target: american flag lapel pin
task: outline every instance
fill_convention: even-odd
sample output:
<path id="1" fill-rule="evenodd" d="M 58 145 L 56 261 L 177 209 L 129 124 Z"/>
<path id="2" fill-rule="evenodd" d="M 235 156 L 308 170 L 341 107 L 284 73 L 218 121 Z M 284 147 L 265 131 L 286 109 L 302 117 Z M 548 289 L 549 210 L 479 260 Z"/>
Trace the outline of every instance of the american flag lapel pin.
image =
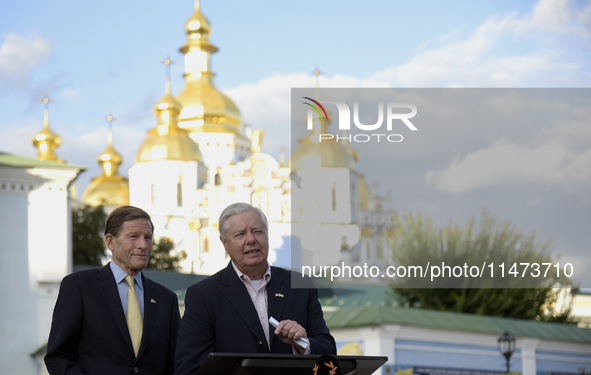
<path id="1" fill-rule="evenodd" d="M 154 304 L 156 304 L 156 301 L 154 299 L 150 299 L 150 302 Z"/>

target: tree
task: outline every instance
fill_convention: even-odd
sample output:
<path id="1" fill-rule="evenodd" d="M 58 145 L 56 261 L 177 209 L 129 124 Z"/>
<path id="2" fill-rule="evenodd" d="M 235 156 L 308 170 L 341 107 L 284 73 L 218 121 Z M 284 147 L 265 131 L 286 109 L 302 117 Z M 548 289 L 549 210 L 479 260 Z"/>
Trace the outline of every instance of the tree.
<path id="1" fill-rule="evenodd" d="M 101 266 L 105 255 L 106 246 L 104 241 L 103 232 L 105 227 L 106 215 L 102 206 L 95 206 L 86 205 L 72 209 L 72 229 L 73 251 L 73 264 Z"/>
<path id="2" fill-rule="evenodd" d="M 103 232 L 106 224 L 106 220 L 107 216 L 103 209 L 103 206 L 97 206 L 86 205 L 72 209 L 73 262 L 75 264 L 81 265 L 102 266 L 107 255 Z M 179 266 L 179 262 L 187 257 L 185 252 L 178 253 L 173 255 L 174 243 L 172 239 L 167 237 L 162 237 L 156 242 L 154 242 L 151 256 L 147 268 L 163 270 L 176 270 Z"/>
<path id="3" fill-rule="evenodd" d="M 553 266 L 559 263 L 553 258 L 551 241 L 539 242 L 533 233 L 525 235 L 508 222 L 500 222 L 484 210 L 478 222 L 474 216 L 463 229 L 449 222 L 448 226 L 441 229 L 435 228 L 431 219 L 418 215 L 406 214 L 402 220 L 396 217 L 397 235 L 390 239 L 394 265 L 412 266 L 430 271 L 426 278 L 397 278 L 393 290 L 404 306 L 497 316 L 573 323 L 569 304 L 562 311 L 555 311 L 561 289 L 556 287 L 572 287 L 572 281 L 564 275 L 563 268 Z M 431 277 L 438 272 L 439 276 L 431 281 Z"/>
<path id="4" fill-rule="evenodd" d="M 173 255 L 172 251 L 174 248 L 174 243 L 172 239 L 167 237 L 162 237 L 156 242 L 154 242 L 152 253 L 147 268 L 151 269 L 168 270 L 177 270 L 179 266 L 179 262 L 188 257 L 184 251 Z"/>

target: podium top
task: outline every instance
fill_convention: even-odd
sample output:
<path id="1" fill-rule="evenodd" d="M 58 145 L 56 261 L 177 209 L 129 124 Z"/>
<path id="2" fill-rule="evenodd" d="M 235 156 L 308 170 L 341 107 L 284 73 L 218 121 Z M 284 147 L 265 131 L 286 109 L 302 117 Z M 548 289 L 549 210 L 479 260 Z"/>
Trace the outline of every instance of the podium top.
<path id="1" fill-rule="evenodd" d="M 314 375 L 313 369 L 318 359 L 322 355 L 305 355 L 254 353 L 211 353 L 199 371 L 197 375 L 275 375 L 279 374 L 284 375 Z M 341 375 L 371 375 L 385 363 L 388 358 L 384 356 L 330 356 L 336 360 L 341 371 Z"/>

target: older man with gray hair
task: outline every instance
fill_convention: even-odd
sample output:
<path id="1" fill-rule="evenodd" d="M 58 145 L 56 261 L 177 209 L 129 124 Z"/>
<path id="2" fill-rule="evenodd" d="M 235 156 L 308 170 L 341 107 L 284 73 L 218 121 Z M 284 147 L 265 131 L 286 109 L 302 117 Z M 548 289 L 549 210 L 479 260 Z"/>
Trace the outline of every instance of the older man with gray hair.
<path id="1" fill-rule="evenodd" d="M 234 203 L 224 209 L 219 218 L 220 239 L 231 260 L 226 268 L 188 288 L 185 299 L 185 312 L 181 322 L 175 357 L 175 375 L 195 374 L 211 352 L 261 353 L 306 354 L 336 354 L 336 344 L 325 323 L 316 288 L 291 288 L 291 272 L 277 267 L 270 266 L 267 260 L 269 249 L 268 224 L 265 215 L 261 210 L 246 203 Z M 276 327 L 269 324 L 270 317 L 276 319 Z"/>

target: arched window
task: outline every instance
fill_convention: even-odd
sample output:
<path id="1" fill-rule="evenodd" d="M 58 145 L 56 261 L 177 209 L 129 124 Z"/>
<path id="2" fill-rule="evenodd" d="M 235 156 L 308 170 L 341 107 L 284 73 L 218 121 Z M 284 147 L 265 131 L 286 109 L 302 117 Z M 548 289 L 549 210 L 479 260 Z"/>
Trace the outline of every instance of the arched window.
<path id="1" fill-rule="evenodd" d="M 150 196 L 151 206 L 154 206 L 155 202 L 155 187 L 153 182 L 152 181 L 150 188 Z"/>
<path id="2" fill-rule="evenodd" d="M 182 207 L 183 203 L 182 187 L 182 183 L 180 180 L 177 184 L 177 205 L 178 207 Z"/>
<path id="3" fill-rule="evenodd" d="M 333 186 L 331 190 L 331 197 L 332 209 L 333 211 L 337 211 L 337 197 L 336 186 L 336 182 L 333 182 Z"/>

